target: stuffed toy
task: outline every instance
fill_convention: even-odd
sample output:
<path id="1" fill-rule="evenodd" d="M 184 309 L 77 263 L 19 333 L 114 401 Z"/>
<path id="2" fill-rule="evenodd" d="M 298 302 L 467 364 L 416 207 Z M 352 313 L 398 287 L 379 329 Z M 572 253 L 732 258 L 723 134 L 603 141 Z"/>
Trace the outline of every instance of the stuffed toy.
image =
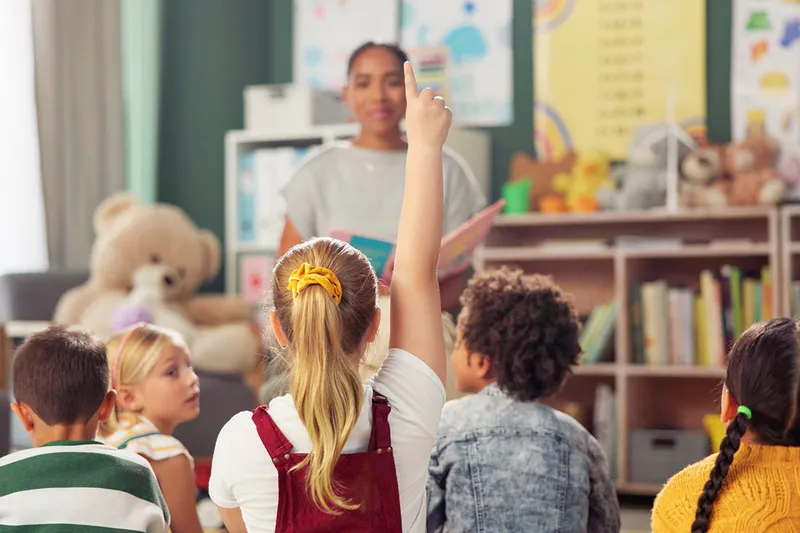
<path id="1" fill-rule="evenodd" d="M 115 330 L 119 331 L 141 322 L 147 322 L 176 332 L 180 334 L 188 346 L 197 347 L 198 327 L 190 321 L 180 312 L 179 308 L 173 307 L 169 302 L 176 294 L 178 287 L 178 273 L 169 266 L 160 264 L 145 265 L 137 269 L 134 275 L 132 289 L 122 303 L 114 312 L 111 319 L 112 325 Z"/>
<path id="2" fill-rule="evenodd" d="M 680 169 L 679 202 L 681 206 L 690 208 L 701 207 L 723 207 L 728 205 L 729 184 L 724 175 L 724 148 L 720 146 L 704 146 L 686 154 L 681 161 Z"/>
<path id="3" fill-rule="evenodd" d="M 96 238 L 91 251 L 89 281 L 65 293 L 59 301 L 54 316 L 55 323 L 80 325 L 91 330 L 102 339 L 106 339 L 124 327 L 145 319 L 179 329 L 186 336 L 195 368 L 211 372 L 237 374 L 250 372 L 256 367 L 261 343 L 258 327 L 254 323 L 252 306 L 239 298 L 220 295 L 197 295 L 197 291 L 204 281 L 213 279 L 218 273 L 221 255 L 219 241 L 210 231 L 198 229 L 182 210 L 165 204 L 143 205 L 133 196 L 124 193 L 110 197 L 97 208 L 94 217 Z"/>
<path id="4" fill-rule="evenodd" d="M 556 175 L 564 173 L 570 173 L 576 160 L 575 152 L 569 152 L 557 161 L 539 161 L 522 152 L 518 152 L 511 157 L 508 182 L 514 182 L 527 178 L 531 179 L 530 200 L 529 204 L 532 210 L 538 210 L 544 212 L 555 212 L 567 210 L 563 197 L 555 193 L 553 186 L 553 180 Z"/>
<path id="5" fill-rule="evenodd" d="M 593 212 L 599 209 L 597 198 L 598 191 L 611 186 L 609 174 L 609 159 L 598 153 L 580 154 L 571 173 L 560 173 L 553 179 L 553 187 L 555 191 L 563 195 L 567 209 L 572 212 Z"/>
<path id="6" fill-rule="evenodd" d="M 666 205 L 668 163 L 669 157 L 668 144 L 671 136 L 678 136 L 676 140 L 678 161 L 682 159 L 688 151 L 695 148 L 696 142 L 687 134 L 683 134 L 668 124 L 658 123 L 639 126 L 632 141 L 627 162 L 611 171 L 615 187 L 605 188 L 598 192 L 598 200 L 602 209 L 613 210 L 644 210 Z"/>
<path id="7" fill-rule="evenodd" d="M 779 145 L 777 141 L 767 136 L 762 126 L 755 124 L 748 129 L 748 133 L 745 139 L 730 144 L 725 153 L 725 167 L 730 179 L 730 191 L 728 196 L 729 204 L 741 206 L 748 205 L 776 205 L 782 201 L 787 188 L 776 167 L 776 163 L 779 153 Z"/>

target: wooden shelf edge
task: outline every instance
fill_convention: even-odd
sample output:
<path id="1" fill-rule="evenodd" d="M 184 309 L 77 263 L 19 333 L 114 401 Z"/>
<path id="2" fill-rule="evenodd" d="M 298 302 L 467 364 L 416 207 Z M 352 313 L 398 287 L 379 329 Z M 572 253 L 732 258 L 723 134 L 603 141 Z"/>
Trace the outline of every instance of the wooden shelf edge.
<path id="1" fill-rule="evenodd" d="M 535 246 L 505 247 L 492 247 L 486 246 L 481 253 L 481 257 L 485 262 L 500 261 L 519 261 L 574 260 L 613 260 L 616 252 L 612 249 L 549 249 Z"/>
<path id="2" fill-rule="evenodd" d="M 713 378 L 718 379 L 723 376 L 724 369 L 720 367 L 706 367 L 694 365 L 657 365 L 627 364 L 622 366 L 622 373 L 628 376 L 637 377 L 662 377 L 669 378 L 673 377 L 702 378 Z"/>
<path id="3" fill-rule="evenodd" d="M 486 262 L 509 261 L 547 261 L 570 260 L 612 260 L 618 255 L 623 258 L 638 259 L 667 259 L 727 257 L 746 257 L 767 256 L 771 253 L 770 245 L 766 243 L 752 243 L 750 244 L 711 245 L 686 245 L 678 247 L 671 247 L 644 249 L 609 247 L 605 249 L 588 248 L 584 249 L 577 248 L 573 249 L 567 248 L 562 249 L 533 246 L 487 246 L 482 249 L 482 259 Z M 798 245 L 797 251 L 800 252 L 800 245 Z"/>
<path id="4" fill-rule="evenodd" d="M 53 323 L 46 321 L 11 321 L 1 324 L 4 328 L 6 336 L 10 338 L 24 338 L 48 328 Z"/>
<path id="5" fill-rule="evenodd" d="M 573 368 L 573 375 L 580 376 L 612 376 L 616 375 L 619 366 L 615 363 L 589 363 L 585 364 L 581 363 Z"/>
<path id="6" fill-rule="evenodd" d="M 630 223 L 640 222 L 685 221 L 708 219 L 740 219 L 767 218 L 773 208 L 762 206 L 748 207 L 717 209 L 699 209 L 672 211 L 663 210 L 631 211 L 610 211 L 590 213 L 565 213 L 553 214 L 531 213 L 512 215 L 498 215 L 495 225 L 499 227 L 532 226 L 563 225 Z"/>
<path id="7" fill-rule="evenodd" d="M 664 486 L 660 484 L 649 483 L 619 482 L 614 483 L 619 494 L 632 495 L 656 496 Z"/>

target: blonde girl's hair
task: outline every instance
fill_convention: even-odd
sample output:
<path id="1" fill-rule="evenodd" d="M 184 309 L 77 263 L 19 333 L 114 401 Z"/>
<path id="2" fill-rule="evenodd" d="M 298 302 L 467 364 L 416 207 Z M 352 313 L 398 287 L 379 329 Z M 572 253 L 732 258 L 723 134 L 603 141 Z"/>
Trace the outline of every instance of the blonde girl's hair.
<path id="1" fill-rule="evenodd" d="M 311 452 L 295 469 L 307 467 L 306 478 L 311 499 L 321 511 L 338 515 L 342 509 L 355 510 L 361 505 L 342 493 L 333 480 L 334 468 L 359 416 L 363 400 L 363 387 L 359 372 L 359 362 L 366 346 L 365 337 L 375 315 L 377 307 L 377 279 L 367 258 L 350 245 L 334 239 L 321 238 L 308 241 L 289 250 L 276 264 L 271 287 L 274 310 L 288 342 L 286 352 L 291 366 L 290 391 L 300 418 L 308 432 L 311 443 Z M 297 284 L 297 271 L 302 268 L 328 272 L 326 279 Z M 295 280 L 295 291 L 290 288 L 290 278 Z"/>
<path id="2" fill-rule="evenodd" d="M 111 337 L 106 343 L 106 351 L 109 366 L 111 388 L 117 389 L 121 386 L 133 386 L 145 378 L 158 362 L 165 349 L 171 346 L 176 346 L 186 349 L 185 343 L 180 335 L 172 331 L 149 324 L 138 324 Z M 102 437 L 107 437 L 118 429 L 118 419 L 119 409 L 116 405 L 108 420 L 100 424 L 99 432 Z"/>

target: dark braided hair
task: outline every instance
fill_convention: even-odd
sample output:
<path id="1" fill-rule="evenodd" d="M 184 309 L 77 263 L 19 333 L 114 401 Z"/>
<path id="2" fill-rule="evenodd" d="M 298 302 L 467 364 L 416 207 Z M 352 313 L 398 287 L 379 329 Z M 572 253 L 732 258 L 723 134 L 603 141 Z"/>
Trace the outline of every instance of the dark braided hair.
<path id="1" fill-rule="evenodd" d="M 744 406 L 729 423 L 714 466 L 698 500 L 695 520 L 692 525 L 691 533 L 705 533 L 708 529 L 715 499 L 721 489 L 746 430 L 757 444 L 780 446 L 800 446 L 800 425 L 798 421 L 798 408 L 800 388 L 800 341 L 798 337 L 799 322 L 788 318 L 777 318 L 753 325 L 744 332 L 735 343 L 729 355 L 724 382 L 725 387 L 739 406 Z"/>
<path id="2" fill-rule="evenodd" d="M 352 52 L 348 61 L 347 74 L 350 74 L 356 61 L 361 54 L 372 48 L 382 48 L 392 53 L 396 57 L 400 64 L 401 70 L 403 64 L 408 60 L 408 56 L 398 45 L 390 43 L 377 43 L 369 40 L 361 45 Z"/>

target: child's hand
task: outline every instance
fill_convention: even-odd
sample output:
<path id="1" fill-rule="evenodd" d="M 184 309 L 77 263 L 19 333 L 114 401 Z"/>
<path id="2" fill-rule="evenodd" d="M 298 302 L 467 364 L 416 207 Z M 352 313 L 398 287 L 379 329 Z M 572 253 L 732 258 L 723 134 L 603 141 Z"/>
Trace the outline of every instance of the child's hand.
<path id="1" fill-rule="evenodd" d="M 407 103 L 406 120 L 407 139 L 410 145 L 419 146 L 428 146 L 441 148 L 445 141 L 452 121 L 452 114 L 450 109 L 446 106 L 443 98 L 435 95 L 429 87 L 420 92 L 419 91 L 411 63 L 407 62 L 404 65 L 405 86 Z"/>

